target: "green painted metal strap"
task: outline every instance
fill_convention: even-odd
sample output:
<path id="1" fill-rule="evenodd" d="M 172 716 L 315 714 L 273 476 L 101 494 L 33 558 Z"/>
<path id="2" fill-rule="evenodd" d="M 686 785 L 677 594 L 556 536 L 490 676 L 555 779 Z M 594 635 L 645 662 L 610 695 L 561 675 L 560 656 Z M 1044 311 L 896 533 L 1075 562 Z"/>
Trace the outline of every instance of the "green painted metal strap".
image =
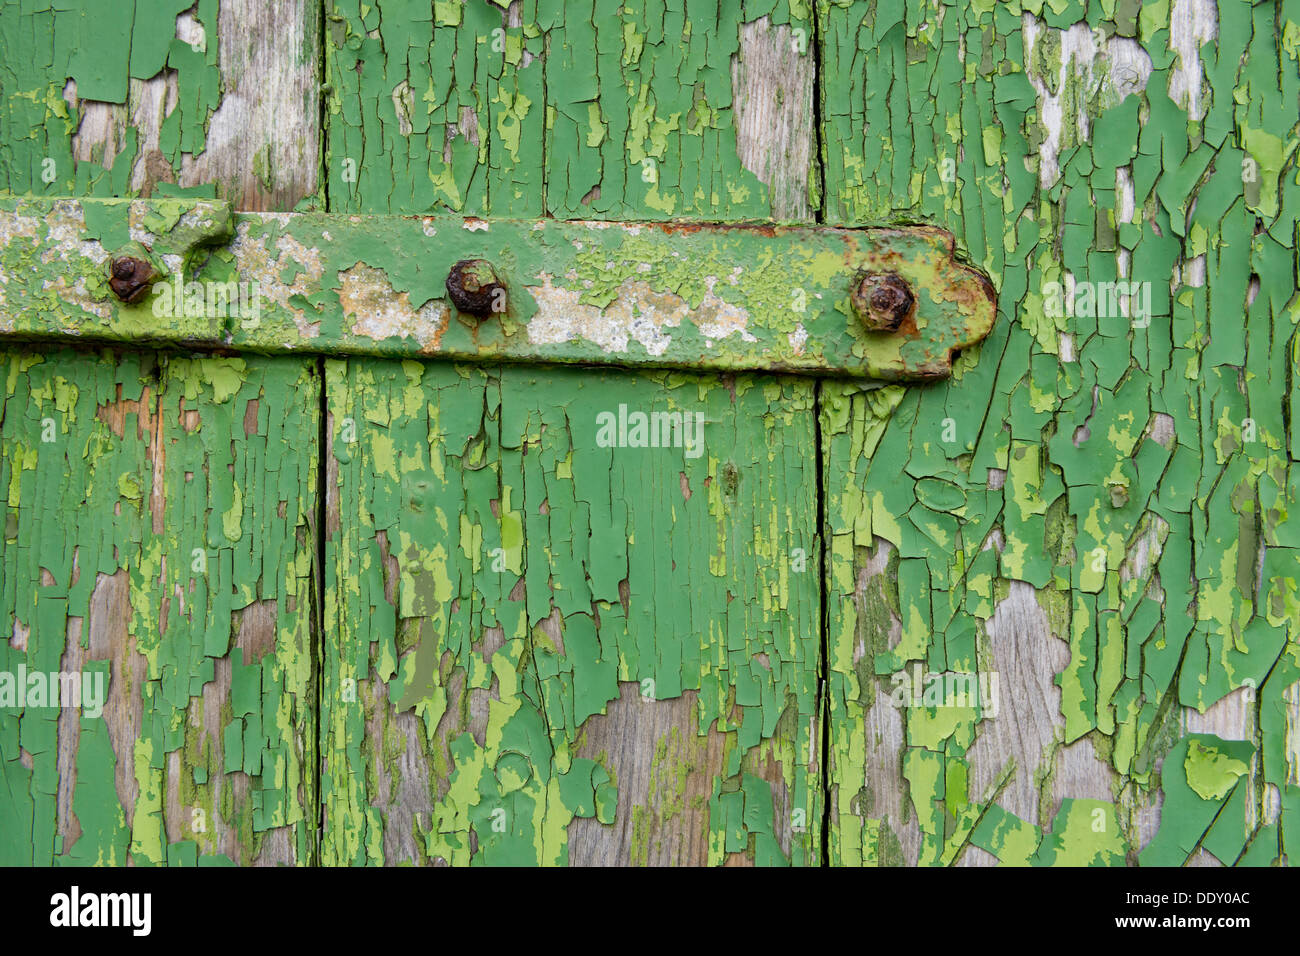
<path id="1" fill-rule="evenodd" d="M 4 198 L 0 200 L 0 337 L 217 347 L 264 353 L 314 353 L 728 370 L 780 370 L 898 380 L 946 378 L 955 354 L 987 336 L 997 308 L 989 280 L 954 258 L 952 235 L 930 227 L 863 229 L 622 223 L 232 212 L 227 203 L 192 199 L 118 200 Z"/>

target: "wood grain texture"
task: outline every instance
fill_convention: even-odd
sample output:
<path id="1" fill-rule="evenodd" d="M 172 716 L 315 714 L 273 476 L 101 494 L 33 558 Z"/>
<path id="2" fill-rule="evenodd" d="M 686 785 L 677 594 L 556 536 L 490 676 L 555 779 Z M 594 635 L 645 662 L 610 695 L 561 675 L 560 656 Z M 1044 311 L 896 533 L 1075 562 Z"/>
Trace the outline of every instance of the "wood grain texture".
<path id="1" fill-rule="evenodd" d="M 812 160 L 817 145 L 813 100 L 815 64 L 808 51 L 811 40 L 804 25 L 775 26 L 767 16 L 741 25 L 739 50 L 732 59 L 733 98 L 735 103 L 736 149 L 742 165 L 768 187 L 771 204 L 770 218 L 779 221 L 801 221 L 810 220 L 819 203 L 816 165 Z"/>

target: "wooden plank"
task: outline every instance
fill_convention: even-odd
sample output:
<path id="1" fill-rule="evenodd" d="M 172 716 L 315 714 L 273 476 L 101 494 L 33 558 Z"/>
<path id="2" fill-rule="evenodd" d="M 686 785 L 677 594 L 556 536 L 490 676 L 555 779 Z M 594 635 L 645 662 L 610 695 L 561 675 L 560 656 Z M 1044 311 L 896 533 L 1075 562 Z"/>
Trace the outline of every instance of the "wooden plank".
<path id="1" fill-rule="evenodd" d="M 441 3 L 428 5 L 330 0 L 326 52 L 330 207 L 345 212 L 424 212 L 445 209 L 472 215 L 582 219 L 797 220 L 815 210 L 812 27 L 808 5 L 774 1 L 702 6 L 680 0 L 647 4 L 616 3 L 611 0 Z"/>
<path id="2" fill-rule="evenodd" d="M 6 865 L 233 862 L 243 864 L 307 863 L 315 854 L 315 682 L 312 666 L 314 508 L 319 382 L 314 366 L 297 359 L 190 358 L 133 354 L 6 351 L 0 369 L 0 483 L 6 490 L 0 569 L 0 858 Z M 81 675 L 80 696 L 60 694 L 71 675 Z"/>
<path id="3" fill-rule="evenodd" d="M 126 5 L 74 0 L 45 6 L 6 0 L 0 10 L 0 190 L 37 195 L 159 195 L 185 190 L 226 199 L 242 210 L 287 210 L 304 200 L 315 203 L 320 152 L 320 6 L 311 0 L 285 0 L 271 4 L 248 0 L 153 0 Z"/>
<path id="4" fill-rule="evenodd" d="M 1275 22 L 1300 23 L 1300 7 L 1228 3 L 1015 5 L 905 1 L 818 5 L 826 221 L 843 224 L 922 219 L 953 231 L 961 253 L 994 279 L 1001 313 L 992 333 L 942 387 L 868 391 L 827 383 L 822 421 L 828 553 L 831 863 L 1268 864 L 1294 854 L 1300 802 L 1293 750 L 1300 620 L 1293 612 L 1299 540 L 1295 510 L 1297 446 L 1291 434 L 1296 225 L 1300 202 L 1294 121 L 1300 88 L 1296 51 L 1277 42 Z M 947 677 L 965 674 L 999 686 L 986 708 L 951 700 Z M 930 704 L 906 694 L 916 669 L 946 680 Z"/>
<path id="5" fill-rule="evenodd" d="M 819 589 L 816 568 L 816 476 L 806 452 L 814 441 L 813 386 L 792 379 L 708 378 L 330 359 L 326 365 L 329 412 L 325 650 L 322 742 L 323 860 L 328 863 L 815 863 L 820 860 Z M 681 414 L 697 424 L 655 447 L 637 447 L 636 414 Z"/>
<path id="6" fill-rule="evenodd" d="M 7 388 L 0 390 L 6 517 L 0 603 L 3 667 L 91 673 L 106 682 L 103 714 L 13 706 L 0 689 L 1 858 L 10 863 L 308 863 L 316 853 L 315 682 L 312 667 L 314 492 L 319 386 L 313 363 L 298 359 L 215 359 L 6 350 Z M 315 201 L 320 150 L 320 10 L 309 0 L 264 5 L 243 0 L 144 0 L 133 5 L 4 3 L 0 24 L 0 190 L 47 196 L 195 195 L 221 198 L 243 209 L 288 209 Z"/>
<path id="7" fill-rule="evenodd" d="M 743 378 L 725 383 L 674 376 L 479 369 L 355 359 L 328 363 L 330 423 L 327 631 L 341 637 L 324 670 L 323 859 L 334 862 L 811 863 L 820 855 L 820 750 L 814 476 L 794 450 L 814 442 L 811 385 Z M 701 8 L 685 3 L 445 3 L 427 7 L 334 0 L 326 17 L 330 211 L 573 219 L 804 220 L 817 205 L 813 160 L 811 23 L 782 2 Z M 703 455 L 594 447 L 593 417 L 620 405 L 708 410 L 709 450 Z M 624 324 L 608 310 L 585 326 L 595 337 L 622 336 Z M 505 569 L 492 566 L 504 534 L 512 541 Z M 732 493 L 719 488 L 730 462 L 739 482 Z M 780 563 L 797 546 L 802 577 Z M 760 310 L 779 326 L 785 302 Z M 603 261 L 590 276 L 599 285 L 608 279 Z M 622 362 L 642 348 L 631 334 Z M 425 494 L 437 511 L 412 507 Z M 771 422 L 777 442 L 757 429 Z"/>

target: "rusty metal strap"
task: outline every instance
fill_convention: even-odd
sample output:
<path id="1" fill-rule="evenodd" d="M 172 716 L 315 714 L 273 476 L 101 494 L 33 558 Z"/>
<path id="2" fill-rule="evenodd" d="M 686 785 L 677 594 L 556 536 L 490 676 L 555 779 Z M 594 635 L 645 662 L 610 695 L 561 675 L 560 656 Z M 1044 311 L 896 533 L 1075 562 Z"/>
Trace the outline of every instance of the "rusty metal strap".
<path id="1" fill-rule="evenodd" d="M 895 380 L 926 380 L 949 376 L 953 355 L 987 336 L 995 316 L 995 295 L 986 277 L 954 259 L 951 235 L 929 227 L 869 229 L 502 220 L 291 213 L 233 213 L 227 203 L 193 199 L 113 200 L 0 198 L 0 338 L 217 347 L 244 351 L 664 367 L 700 370 L 783 370 Z"/>

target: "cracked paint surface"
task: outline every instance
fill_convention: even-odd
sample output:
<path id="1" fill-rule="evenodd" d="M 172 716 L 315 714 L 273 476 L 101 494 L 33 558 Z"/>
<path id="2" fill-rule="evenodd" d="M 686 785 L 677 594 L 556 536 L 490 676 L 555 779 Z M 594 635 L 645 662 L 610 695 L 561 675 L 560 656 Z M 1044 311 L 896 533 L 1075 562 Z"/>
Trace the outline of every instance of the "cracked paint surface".
<path id="1" fill-rule="evenodd" d="M 311 648 L 314 467 L 318 431 L 315 368 L 296 359 L 189 358 L 127 354 L 7 353 L 0 382 L 0 485 L 4 490 L 3 546 L 0 556 L 0 671 L 77 671 L 104 674 L 108 694 L 101 717 L 41 706 L 0 706 L 0 856 L 7 865 L 93 864 L 192 865 L 310 862 L 315 852 L 315 679 Z"/>
<path id="2" fill-rule="evenodd" d="M 84 115 L 77 101 L 126 105 L 131 81 L 151 80 L 166 71 L 175 75 L 176 99 L 160 126 L 157 147 L 150 150 L 150 162 L 161 162 L 174 172 L 181 168 L 183 154 L 200 154 L 205 148 L 209 121 L 221 100 L 221 73 L 218 65 L 217 0 L 150 0 L 136 4 L 134 10 L 92 1 L 50 4 L 44 10 L 30 3 L 11 0 L 0 6 L 0 116 L 0 189 L 19 194 L 120 196 L 130 188 L 132 168 L 144 158 L 138 130 L 127 126 L 114 156 L 86 156 L 87 162 L 74 161 L 74 136 Z M 188 43 L 177 36 L 177 16 L 194 8 L 192 20 L 204 42 Z M 64 80 L 71 80 L 73 93 L 65 93 Z"/>
<path id="3" fill-rule="evenodd" d="M 1300 847 L 1300 781 L 1295 741 L 1300 653 L 1297 607 L 1296 445 L 1287 428 L 1296 398 L 1285 391 L 1297 358 L 1296 251 L 1300 4 L 1159 2 L 945 3 L 906 0 L 863 6 L 832 2 L 821 7 L 827 219 L 850 224 L 919 217 L 946 227 L 999 288 L 1000 317 L 989 340 L 959 361 L 953 382 L 941 388 L 867 390 L 828 383 L 822 408 L 827 498 L 832 863 L 948 862 L 1181 864 L 1190 859 L 1269 866 Z M 931 672 L 1002 672 L 1001 710 L 891 706 L 889 677 L 918 663 Z M 1103 309 L 1056 310 L 1046 283 L 1150 281 L 1149 322 Z M 1065 650 L 1061 668 L 1048 666 L 1040 713 L 1027 657 L 1010 650 L 1022 639 L 1039 659 Z M 1046 727 L 1043 749 L 1017 759 L 1014 740 Z M 1017 615 L 1037 615 L 1046 626 L 1027 638 L 1012 634 Z M 1238 711 L 1224 738 L 1194 728 Z"/>
<path id="4" fill-rule="evenodd" d="M 842 227 L 928 222 L 957 236 L 957 251 L 994 279 L 1001 313 L 986 344 L 961 356 L 951 382 L 930 386 L 558 371 L 355 358 L 326 360 L 324 382 L 284 359 L 205 367 L 183 420 L 226 415 L 274 370 L 311 409 L 327 397 L 326 512 L 320 710 L 320 859 L 331 862 L 556 862 L 1092 865 L 1281 864 L 1300 841 L 1300 662 L 1295 414 L 1300 2 L 1020 0 L 827 0 L 812 7 L 746 3 L 721 26 L 684 4 L 331 3 L 326 24 L 328 209 L 336 213 L 633 219 L 783 219 L 773 187 L 748 168 L 737 91 L 754 83 L 737 56 L 762 19 L 774 36 L 818 42 L 819 169 L 792 177 L 821 222 Z M 289 784 L 208 755 L 236 722 L 244 742 L 257 714 L 245 695 L 226 714 L 220 639 L 171 628 L 139 681 L 167 728 L 199 707 L 198 744 L 152 729 L 145 755 L 84 720 L 76 762 L 54 754 L 69 718 L 0 714 L 8 819 L 36 834 L 2 847 L 29 859 L 309 859 L 311 840 L 295 818 L 252 819 L 248 840 L 189 844 L 167 815 L 162 779 L 183 756 L 198 792 L 223 772 L 235 807 L 250 793 L 280 808 Z M 80 555 L 131 586 L 132 627 L 144 634 L 162 618 L 158 564 L 128 563 L 163 531 L 149 531 L 153 439 L 86 445 L 78 486 L 32 451 L 60 391 L 47 363 L 101 404 L 139 400 L 154 377 L 123 365 L 10 355 L 0 482 L 8 496 L 0 596 L 12 617 L 5 660 L 78 660 L 74 621 L 96 614 Z M 645 275 L 591 258 L 576 283 L 558 270 L 525 288 L 564 307 L 530 330 L 549 349 L 578 335 L 593 349 L 656 349 L 679 328 L 679 301 L 730 300 L 725 269 L 690 290 L 639 287 Z M 283 219 L 241 220 L 239 240 L 259 249 L 276 322 L 241 341 L 252 349 L 336 333 L 318 247 Z M 359 257 L 327 265 L 369 339 L 393 329 L 407 357 L 421 308 L 436 333 L 439 277 Z M 6 77 L 0 146 L 15 191 L 38 191 L 39 157 L 70 134 L 48 82 Z M 647 410 L 707 411 L 705 452 L 597 447 L 589 428 L 622 401 Z M 1151 282 L 1148 310 L 1059 308 L 1049 290 L 1120 281 Z M 997 675 L 999 697 L 958 702 L 893 697 L 898 679 L 920 671 L 949 681 Z M 263 688 L 300 669 L 299 628 L 277 583 L 274 650 L 261 658 Z M 96 534 L 29 528 L 58 499 L 104 517 Z M 253 760 L 295 748 L 264 694 Z M 208 536 L 247 540 L 252 519 L 224 489 Z M 268 612 L 265 581 L 287 574 L 282 557 L 256 592 L 228 598 L 246 628 Z M 821 347 L 806 323 L 768 326 L 796 353 Z M 94 290 L 57 280 L 43 292 L 53 315 Z M 56 190 L 121 195 L 126 175 L 115 164 L 104 179 Z M 166 663 L 214 667 L 205 689 L 185 688 Z M 644 323 L 591 313 L 624 295 Z M 729 347 L 747 344 L 725 308 L 716 327 Z M 283 696 L 303 727 L 301 675 Z M 108 521 L 116 507 L 141 514 L 139 526 Z M 750 335 L 775 317 L 750 305 Z M 186 538 L 165 571 L 183 574 Z"/>
<path id="5" fill-rule="evenodd" d="M 728 382 L 693 377 L 334 360 L 326 362 L 330 438 L 325 630 L 322 700 L 322 860 L 327 863 L 559 864 L 569 861 L 568 828 L 574 817 L 622 827 L 613 858 L 635 863 L 662 841 L 698 840 L 699 855 L 680 862 L 720 863 L 735 855 L 764 864 L 817 862 L 820 831 L 817 670 L 820 597 L 814 562 L 790 563 L 792 550 L 815 555 L 815 463 L 803 453 L 813 440 L 813 388 L 807 383 L 746 378 Z M 622 404 L 641 409 L 704 415 L 704 449 L 608 447 L 597 443 L 597 416 Z M 610 704 L 629 709 L 635 742 L 614 752 L 585 745 L 594 720 L 617 717 Z M 655 739 L 636 732 L 635 725 L 687 696 L 686 726 Z M 629 792 L 621 781 L 646 759 L 657 768 L 646 793 Z M 685 738 L 717 749 L 716 774 L 703 773 L 709 755 L 668 745 Z"/>
<path id="6" fill-rule="evenodd" d="M 327 5 L 328 189 L 331 209 L 353 212 L 430 212 L 443 208 L 476 216 L 637 219 L 771 219 L 789 205 L 761 179 L 767 158 L 753 158 L 759 173 L 745 167 L 737 147 L 738 105 L 732 67 L 741 50 L 742 25 L 759 21 L 799 58 L 814 56 L 810 4 L 772 0 L 700 7 L 691 4 L 545 0 L 499 5 L 488 2 L 413 4 L 400 0 L 333 0 Z M 809 157 L 805 148 L 800 179 L 808 183 Z M 810 84 L 789 93 L 810 100 Z"/>
<path id="7" fill-rule="evenodd" d="M 815 863 L 820 859 L 821 781 L 816 493 L 813 385 L 791 381 L 698 379 L 675 373 L 626 374 L 350 360 L 328 362 L 331 456 L 341 516 L 328 532 L 327 617 L 345 636 L 323 669 L 323 858 L 340 862 Z M 735 64 L 745 22 L 761 20 L 783 42 L 800 29 L 805 59 L 813 55 L 809 7 L 747 3 L 724 11 L 605 3 L 435 4 L 433 11 L 394 3 L 334 3 L 329 22 L 328 196 L 332 211 L 585 219 L 776 219 L 809 200 L 810 171 L 791 170 L 776 190 L 739 159 L 735 90 L 749 82 Z M 766 252 L 758 236 L 549 225 L 515 239 L 496 221 L 475 223 L 474 239 L 503 247 L 464 250 L 530 276 L 510 301 L 531 300 L 526 345 L 538 357 L 704 367 L 763 352 L 789 368 L 858 352 L 848 337 L 847 281 L 831 289 L 816 238 Z M 705 412 L 706 452 L 597 447 L 593 419 L 623 403 L 649 411 Z M 538 242 L 570 241 L 557 264 L 525 268 Z M 808 278 L 807 315 L 793 312 L 788 276 Z M 440 345 L 445 355 L 462 328 L 452 320 Z"/>
<path id="8" fill-rule="evenodd" d="M 141 0 L 126 3 L 95 0 L 60 0 L 56 3 L 9 0 L 0 5 L 0 191 L 47 196 L 219 196 L 247 209 L 319 207 L 321 12 L 313 0 L 284 0 L 272 6 L 241 0 Z"/>

